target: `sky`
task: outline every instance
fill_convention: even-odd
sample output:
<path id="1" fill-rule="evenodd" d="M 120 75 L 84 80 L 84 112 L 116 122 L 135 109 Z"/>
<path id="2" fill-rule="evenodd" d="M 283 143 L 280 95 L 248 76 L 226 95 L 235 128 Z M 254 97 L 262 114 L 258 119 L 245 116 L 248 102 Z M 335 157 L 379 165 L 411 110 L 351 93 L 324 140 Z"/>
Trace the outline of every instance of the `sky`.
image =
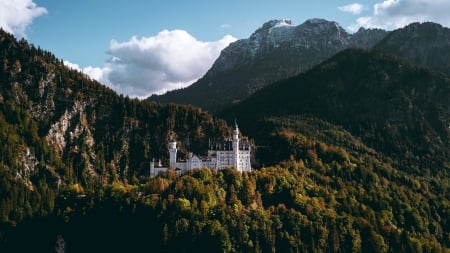
<path id="1" fill-rule="evenodd" d="M 282 1 L 268 0 L 230 0 L 226 1 L 196 0 L 187 1 L 177 0 L 82 0 L 74 1 L 52 0 L 0 0 L 0 27 L 18 38 L 25 38 L 32 44 L 53 53 L 70 67 L 83 72 L 92 78 L 127 96 L 142 98 L 187 86 L 193 83 L 204 75 L 220 54 L 221 50 L 235 40 L 248 38 L 252 33 L 266 22 L 273 19 L 291 19 L 296 26 L 311 18 L 322 18 L 337 22 L 349 32 L 353 33 L 361 27 L 391 30 L 403 27 L 412 22 L 434 21 L 450 28 L 450 0 L 286 0 Z"/>

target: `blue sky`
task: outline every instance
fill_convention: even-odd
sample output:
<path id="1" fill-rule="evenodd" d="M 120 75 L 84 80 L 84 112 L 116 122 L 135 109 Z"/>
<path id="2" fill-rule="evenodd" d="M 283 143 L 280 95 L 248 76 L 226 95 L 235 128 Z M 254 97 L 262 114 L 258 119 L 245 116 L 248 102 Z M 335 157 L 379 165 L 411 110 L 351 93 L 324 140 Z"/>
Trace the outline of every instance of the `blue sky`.
<path id="1" fill-rule="evenodd" d="M 53 0 L 0 0 L 0 26 L 18 37 L 24 37 L 31 43 L 53 53 L 59 58 L 65 60 L 68 66 L 78 69 L 123 94 L 135 97 L 142 97 L 189 85 L 199 78 L 208 70 L 223 48 L 236 39 L 247 38 L 267 20 L 284 18 L 291 19 L 295 25 L 299 25 L 309 18 L 323 18 L 337 22 L 351 33 L 361 26 L 368 27 L 377 27 L 391 30 L 415 21 L 434 21 L 450 27 L 450 0 L 357 0 L 353 1 L 339 0 L 287 0 L 283 1 L 265 0 L 234 0 L 222 1 L 200 0 L 185 1 L 165 0 L 127 0 L 83 0 L 75 1 Z"/>
<path id="2" fill-rule="evenodd" d="M 184 30 L 200 41 L 216 41 L 229 34 L 239 39 L 246 38 L 265 22 L 271 19 L 288 18 L 299 24 L 309 18 L 318 17 L 342 22 L 344 26 L 351 23 L 354 17 L 338 11 L 337 7 L 345 4 L 345 1 L 274 1 L 248 0 L 218 1 L 204 0 L 182 1 L 167 0 L 163 1 L 135 0 L 81 0 L 77 1 L 45 0 L 34 0 L 36 4 L 47 9 L 47 13 L 35 19 L 27 31 L 27 38 L 34 43 L 39 44 L 50 49 L 56 54 L 82 66 L 102 64 L 106 57 L 91 58 L 91 55 L 104 54 L 112 38 L 118 41 L 128 41 L 132 36 L 143 37 L 153 36 L 164 29 L 173 30 L 177 29 Z M 84 53 L 75 53 L 71 48 L 82 49 Z M 375 1 L 367 1 L 370 6 Z"/>

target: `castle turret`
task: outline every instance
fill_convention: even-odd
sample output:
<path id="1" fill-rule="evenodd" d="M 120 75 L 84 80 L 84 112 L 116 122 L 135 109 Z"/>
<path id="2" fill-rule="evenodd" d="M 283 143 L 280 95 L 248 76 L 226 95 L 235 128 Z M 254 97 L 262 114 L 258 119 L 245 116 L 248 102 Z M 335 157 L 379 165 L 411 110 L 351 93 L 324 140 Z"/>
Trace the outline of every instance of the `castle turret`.
<path id="1" fill-rule="evenodd" d="M 155 169 L 154 163 L 154 159 L 152 159 L 152 161 L 150 163 L 150 171 L 149 173 L 150 177 L 156 176 L 155 175 L 154 167 Z"/>
<path id="2" fill-rule="evenodd" d="M 235 128 L 233 131 L 232 145 L 233 153 L 233 163 L 235 168 L 239 171 L 241 171 L 239 167 L 239 131 L 237 123 L 235 121 Z"/>
<path id="3" fill-rule="evenodd" d="M 169 167 L 173 169 L 176 169 L 177 153 L 177 142 L 175 141 L 169 143 L 169 151 L 170 159 Z"/>

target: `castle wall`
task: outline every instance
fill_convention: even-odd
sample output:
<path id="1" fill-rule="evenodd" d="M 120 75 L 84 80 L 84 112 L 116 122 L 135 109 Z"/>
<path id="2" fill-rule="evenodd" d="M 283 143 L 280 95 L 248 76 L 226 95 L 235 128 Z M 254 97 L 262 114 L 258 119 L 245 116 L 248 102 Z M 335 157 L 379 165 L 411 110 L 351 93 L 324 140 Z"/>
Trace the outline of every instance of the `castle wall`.
<path id="1" fill-rule="evenodd" d="M 233 133 L 232 141 L 218 142 L 210 143 L 207 158 L 201 158 L 198 156 L 190 153 L 186 162 L 177 162 L 177 143 L 174 141 L 169 143 L 169 167 L 183 173 L 190 170 L 202 168 L 208 168 L 221 170 L 230 167 L 236 168 L 240 172 L 251 172 L 250 155 L 250 146 L 247 140 L 239 139 L 239 129 L 236 127 Z M 167 171 L 168 168 L 156 168 L 151 166 L 150 176 L 154 176 L 163 171 Z"/>

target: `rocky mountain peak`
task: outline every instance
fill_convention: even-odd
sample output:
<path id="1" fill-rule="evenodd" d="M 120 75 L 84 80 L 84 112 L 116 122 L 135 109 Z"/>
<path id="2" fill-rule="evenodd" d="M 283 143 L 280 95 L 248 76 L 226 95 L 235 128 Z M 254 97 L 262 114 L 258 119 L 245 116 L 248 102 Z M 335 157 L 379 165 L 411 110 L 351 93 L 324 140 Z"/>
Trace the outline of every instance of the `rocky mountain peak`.
<path id="1" fill-rule="evenodd" d="M 260 30 L 269 30 L 273 28 L 282 27 L 289 27 L 294 25 L 292 21 L 293 20 L 285 19 L 281 19 L 277 20 L 271 20 L 263 24 L 263 25 L 259 30 L 258 28 L 257 32 Z"/>
<path id="2" fill-rule="evenodd" d="M 263 24 L 263 26 L 256 30 L 246 42 L 253 48 L 253 52 L 261 46 L 271 46 L 277 43 L 283 42 L 291 39 L 294 26 L 292 21 L 287 19 L 282 19 L 278 20 L 271 20 Z"/>
<path id="3" fill-rule="evenodd" d="M 404 27 L 404 30 L 409 32 L 414 31 L 433 31 L 435 32 L 444 29 L 444 27 L 440 24 L 432 22 L 423 22 L 425 23 L 414 22 Z"/>
<path id="4" fill-rule="evenodd" d="M 250 36 L 250 38 L 237 41 L 224 50 L 222 55 L 219 59 L 219 62 L 225 59 L 228 64 L 231 57 L 226 57 L 232 52 L 240 52 L 237 57 L 246 59 L 253 58 L 261 54 L 281 47 L 295 49 L 301 48 L 322 47 L 328 47 L 339 48 L 346 47 L 349 43 L 350 35 L 336 22 L 316 18 L 307 20 L 303 24 L 296 26 L 290 19 L 285 19 L 271 20 L 265 23 Z M 230 60 L 235 61 L 235 58 Z M 233 53 L 234 57 L 237 55 Z"/>
<path id="5" fill-rule="evenodd" d="M 305 22 L 305 24 L 323 24 L 334 23 L 336 22 L 325 20 L 327 19 L 319 18 L 310 18 L 312 19 L 307 19 Z"/>
<path id="6" fill-rule="evenodd" d="M 368 42 L 361 46 L 357 43 L 351 43 L 352 35 L 348 33 L 336 22 L 316 18 L 307 20 L 302 24 L 297 26 L 290 20 L 285 19 L 271 20 L 265 23 L 248 38 L 236 41 L 223 50 L 209 71 L 198 81 L 186 89 L 169 92 L 161 96 L 154 96 L 149 99 L 164 102 L 173 102 L 196 105 L 212 111 L 217 110 L 230 103 L 236 103 L 268 84 L 303 72 L 340 51 L 351 46 L 360 47 L 367 47 Z M 363 41 L 367 40 L 375 44 L 383 38 L 385 34 L 381 34 L 372 38 L 369 31 Z M 225 88 L 234 91 L 229 94 L 216 91 Z M 217 94 L 216 98 L 212 99 L 212 94 Z M 208 94 L 206 98 L 199 94 Z"/>
<path id="7" fill-rule="evenodd" d="M 450 35 L 450 29 L 439 24 L 431 22 L 426 22 L 424 23 L 412 23 L 400 29 L 394 31 L 382 41 L 382 45 L 384 43 L 401 44 L 402 42 L 406 44 L 414 44 L 418 47 L 430 47 L 429 43 L 436 44 L 440 46 L 448 47 L 450 45 L 449 41 Z"/>
<path id="8" fill-rule="evenodd" d="M 259 41 L 270 39 L 271 42 L 276 44 L 285 41 L 292 41 L 304 38 L 310 40 L 314 36 L 329 37 L 332 33 L 336 37 L 341 37 L 344 39 L 348 39 L 349 35 L 339 24 L 333 21 L 329 21 L 324 19 L 314 18 L 316 19 L 309 19 L 299 26 L 295 26 L 292 21 L 287 19 L 271 20 L 263 24 L 263 26 L 255 31 L 249 39 L 252 41 L 258 40 Z"/>
<path id="9" fill-rule="evenodd" d="M 357 32 L 351 35 L 351 37 L 350 44 L 354 47 L 367 48 L 371 48 L 376 45 L 376 43 L 380 42 L 389 32 L 386 31 L 381 29 L 375 28 L 368 29 L 361 27 Z"/>
<path id="10" fill-rule="evenodd" d="M 321 27 L 333 25 L 337 25 L 337 23 L 333 21 L 325 20 L 327 19 L 317 18 L 313 18 L 311 19 L 307 19 L 303 24 L 303 25 L 308 26 L 318 27 L 322 26 Z"/>
<path id="11" fill-rule="evenodd" d="M 336 30 L 340 32 L 344 32 L 346 33 L 344 28 L 341 27 L 338 23 L 333 21 L 329 21 L 325 19 L 313 18 L 314 19 L 309 19 L 307 20 L 301 25 L 302 29 L 312 29 L 321 32 L 325 30 L 329 30 L 331 29 Z"/>
<path id="12" fill-rule="evenodd" d="M 297 37 L 304 42 L 301 44 L 309 48 L 314 45 L 317 46 L 346 47 L 351 36 L 339 24 L 333 21 L 329 21 L 324 19 L 308 19 L 302 24 L 296 28 L 296 37 Z"/>

